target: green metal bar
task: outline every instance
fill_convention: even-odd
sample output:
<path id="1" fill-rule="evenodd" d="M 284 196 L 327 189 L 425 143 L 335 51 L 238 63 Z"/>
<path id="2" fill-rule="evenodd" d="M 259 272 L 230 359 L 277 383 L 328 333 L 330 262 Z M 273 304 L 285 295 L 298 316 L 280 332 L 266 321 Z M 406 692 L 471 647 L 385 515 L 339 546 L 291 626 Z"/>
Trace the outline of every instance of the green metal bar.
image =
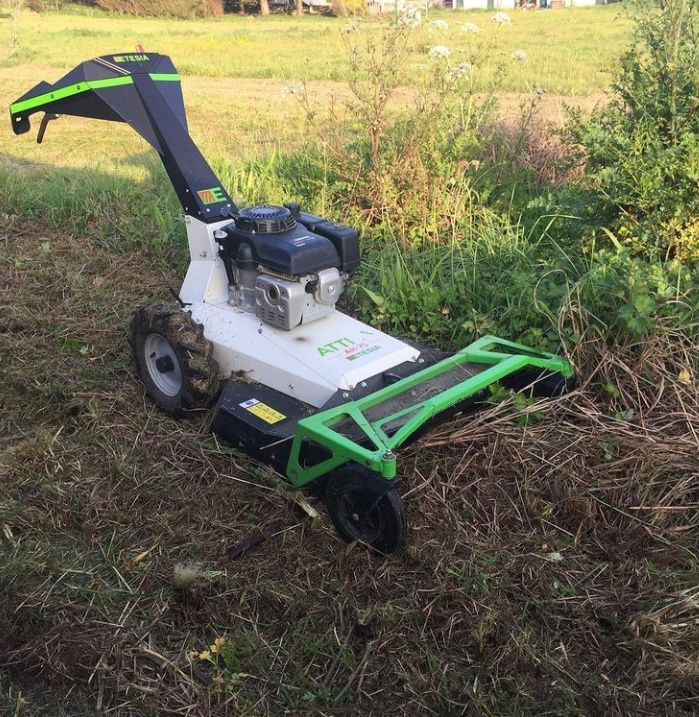
<path id="1" fill-rule="evenodd" d="M 179 74 L 175 73 L 149 73 L 150 78 L 155 81 L 180 81 L 181 78 Z"/>
<path id="2" fill-rule="evenodd" d="M 317 429 L 313 426 L 303 425 L 299 422 L 292 445 L 292 449 L 286 471 L 288 477 L 293 485 L 298 487 L 308 483 L 351 460 L 372 469 L 388 480 L 396 476 L 396 456 L 386 448 L 375 450 L 368 449 L 346 437 L 333 431 L 319 437 Z M 331 457 L 319 463 L 309 467 L 302 467 L 299 462 L 299 452 L 305 438 L 321 445 L 331 452 Z"/>
<path id="3" fill-rule="evenodd" d="M 567 360 L 553 354 L 535 351 L 519 344 L 486 335 L 453 356 L 355 401 L 322 412 L 299 421 L 293 441 L 286 473 L 293 485 L 304 485 L 350 460 L 365 465 L 386 478 L 394 478 L 396 470 L 394 449 L 401 445 L 435 415 L 450 408 L 503 378 L 525 368 L 538 368 L 544 371 L 559 373 L 565 378 L 573 376 L 573 368 Z M 485 370 L 436 395 L 372 422 L 365 417 L 363 411 L 408 391 L 414 387 L 464 363 L 475 363 L 487 366 Z M 303 440 L 310 440 L 330 451 L 331 457 L 311 467 L 302 467 L 299 460 Z M 348 418 L 352 419 L 374 446 L 372 450 L 335 431 L 332 427 Z M 383 426 L 409 413 L 416 413 L 390 438 L 383 430 Z M 505 348 L 517 353 L 499 352 L 494 348 Z"/>
<path id="4" fill-rule="evenodd" d="M 42 106 L 42 105 L 93 90 L 133 84 L 133 79 L 131 75 L 96 80 L 84 81 L 51 91 L 10 105 L 10 111 L 12 115 Z M 180 75 L 173 73 L 150 73 L 149 76 L 155 81 L 180 81 Z"/>

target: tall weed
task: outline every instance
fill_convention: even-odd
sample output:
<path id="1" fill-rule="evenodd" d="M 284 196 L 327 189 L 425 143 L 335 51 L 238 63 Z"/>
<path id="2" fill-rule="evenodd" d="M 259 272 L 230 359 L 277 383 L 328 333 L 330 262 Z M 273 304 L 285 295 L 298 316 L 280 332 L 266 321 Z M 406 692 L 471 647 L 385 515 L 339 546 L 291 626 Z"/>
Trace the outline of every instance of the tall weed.
<path id="1" fill-rule="evenodd" d="M 623 345 L 653 332 L 659 324 L 685 328 L 689 336 L 699 336 L 699 269 L 686 267 L 679 262 L 650 262 L 634 257 L 625 249 L 604 249 L 583 254 L 574 243 L 568 247 L 556 240 L 554 228 L 560 218 L 552 217 L 532 233 L 491 213 L 489 222 L 482 218 L 467 238 L 440 245 L 406 246 L 390 235 L 372 235 L 360 274 L 354 282 L 353 297 L 360 316 L 393 333 L 417 337 L 444 347 L 459 347 L 485 333 L 501 334 L 549 351 L 557 348 L 561 341 L 571 346 L 585 338 Z"/>

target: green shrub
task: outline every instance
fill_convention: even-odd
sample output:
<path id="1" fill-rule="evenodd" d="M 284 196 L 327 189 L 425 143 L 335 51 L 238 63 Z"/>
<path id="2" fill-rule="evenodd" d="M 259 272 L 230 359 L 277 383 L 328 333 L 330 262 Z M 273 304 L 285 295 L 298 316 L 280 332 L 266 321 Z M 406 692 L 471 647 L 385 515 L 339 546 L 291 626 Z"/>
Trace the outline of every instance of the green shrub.
<path id="1" fill-rule="evenodd" d="M 207 17 L 212 16 L 217 17 L 223 15 L 223 0 L 96 0 L 97 6 L 110 12 L 121 14 L 155 16 L 168 16 L 185 18 L 194 17 Z"/>
<path id="2" fill-rule="evenodd" d="M 406 336 L 419 336 L 423 341 L 446 347 L 459 347 L 486 333 L 500 334 L 546 350 L 556 350 L 561 340 L 572 346 L 582 339 L 599 338 L 610 344 L 628 344 L 652 333 L 661 325 L 681 328 L 696 339 L 699 310 L 699 267 L 689 267 L 676 260 L 671 262 L 650 261 L 619 247 L 582 254 L 579 244 L 563 245 L 552 238 L 549 225 L 542 224 L 537 235 L 485 211 L 465 238 L 447 245 L 404 246 L 388 235 L 373 232 L 364 237 L 363 265 L 352 287 L 355 306 L 362 318 L 389 332 Z"/>
<path id="3" fill-rule="evenodd" d="M 366 14 L 367 10 L 367 0 L 331 0 L 331 6 L 333 14 L 338 17 L 353 16 L 361 16 Z"/>
<path id="4" fill-rule="evenodd" d="M 699 260 L 699 44 L 699 14 L 695 0 L 663 0 L 658 6 L 644 2 L 636 3 L 637 23 L 633 43 L 622 58 L 614 86 L 615 97 L 611 103 L 586 117 L 574 112 L 568 137 L 581 146 L 586 162 L 586 182 L 596 192 L 602 211 L 613 211 L 613 228 L 618 239 L 633 250 L 651 256 L 689 260 Z"/>

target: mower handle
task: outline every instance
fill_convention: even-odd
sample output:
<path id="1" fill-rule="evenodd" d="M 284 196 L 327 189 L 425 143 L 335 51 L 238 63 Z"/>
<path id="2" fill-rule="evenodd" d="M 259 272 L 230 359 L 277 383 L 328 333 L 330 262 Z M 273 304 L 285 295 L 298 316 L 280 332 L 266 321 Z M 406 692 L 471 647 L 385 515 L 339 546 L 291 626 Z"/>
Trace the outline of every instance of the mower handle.
<path id="1" fill-rule="evenodd" d="M 207 223 L 233 218 L 237 213 L 237 207 L 189 135 L 179 76 L 169 57 L 155 53 L 138 53 L 101 56 L 82 63 L 53 84 L 42 81 L 9 106 L 14 134 L 23 134 L 30 130 L 29 116 L 44 111 L 37 138 L 38 144 L 43 141 L 48 122 L 61 114 L 127 123 L 157 150 L 186 215 Z"/>

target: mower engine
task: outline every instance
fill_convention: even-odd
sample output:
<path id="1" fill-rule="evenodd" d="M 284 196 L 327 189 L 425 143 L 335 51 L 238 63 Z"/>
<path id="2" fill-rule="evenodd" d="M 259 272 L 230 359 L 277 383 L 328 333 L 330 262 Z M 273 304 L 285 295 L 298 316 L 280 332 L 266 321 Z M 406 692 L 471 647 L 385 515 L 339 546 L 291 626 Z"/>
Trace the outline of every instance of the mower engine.
<path id="1" fill-rule="evenodd" d="M 359 264 L 358 233 L 349 227 L 301 211 L 298 203 L 282 206 L 261 206 L 242 209 L 234 222 L 216 231 L 214 236 L 221 249 L 230 287 L 229 303 L 245 311 L 254 313 L 264 322 L 285 330 L 314 321 L 331 313 L 342 293 L 351 274 Z"/>

